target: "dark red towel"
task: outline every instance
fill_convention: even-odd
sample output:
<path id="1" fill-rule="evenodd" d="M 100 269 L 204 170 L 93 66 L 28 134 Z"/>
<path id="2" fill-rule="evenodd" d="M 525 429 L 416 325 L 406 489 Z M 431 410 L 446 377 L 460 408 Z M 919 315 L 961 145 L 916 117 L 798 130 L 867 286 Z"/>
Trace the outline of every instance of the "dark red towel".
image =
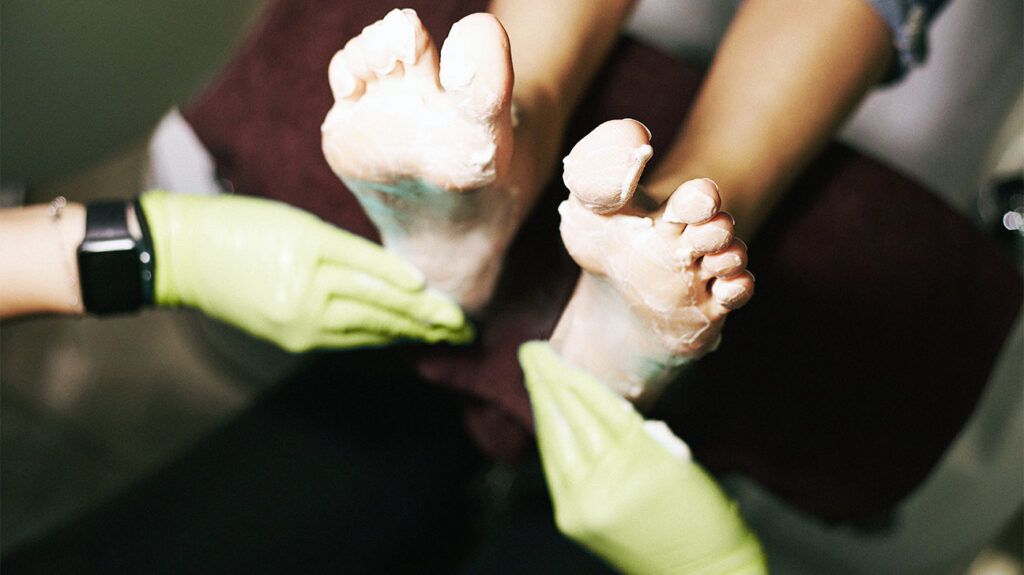
<path id="1" fill-rule="evenodd" d="M 749 306 L 728 320 L 723 347 L 688 372 L 660 402 L 655 415 L 667 420 L 712 471 L 746 473 L 797 507 L 828 521 L 864 517 L 888 508 L 921 482 L 971 413 L 1022 300 L 1022 277 L 994 245 L 925 190 L 882 164 L 835 144 L 814 165 L 751 248 L 751 267 L 758 279 L 758 294 Z M 324 0 L 282 1 L 272 2 L 244 47 L 185 114 L 238 192 L 287 201 L 361 235 L 377 238 L 373 226 L 321 157 L 319 125 L 332 102 L 326 76 L 328 60 L 346 41 L 393 7 L 414 7 L 439 43 L 457 18 L 484 8 L 484 1 L 455 0 L 386 2 Z M 494 308 L 477 344 L 466 349 L 395 350 L 394 355 L 415 361 L 431 380 L 466 394 L 466 423 L 483 451 L 511 460 L 530 446 L 531 415 L 514 351 L 523 340 L 547 337 L 579 271 L 559 244 L 555 206 L 567 195 L 556 176 L 509 254 Z M 619 45 L 574 120 L 567 146 L 604 120 L 625 117 L 640 119 L 653 130 L 655 150 L 667 150 L 700 83 L 700 72 L 628 39 Z"/>

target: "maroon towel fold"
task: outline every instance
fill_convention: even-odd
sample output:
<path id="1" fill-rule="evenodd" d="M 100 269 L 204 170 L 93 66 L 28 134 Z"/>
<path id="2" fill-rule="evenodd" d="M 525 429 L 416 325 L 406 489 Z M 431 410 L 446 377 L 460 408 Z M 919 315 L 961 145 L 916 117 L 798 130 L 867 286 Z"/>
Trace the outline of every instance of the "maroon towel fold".
<path id="1" fill-rule="evenodd" d="M 699 460 L 716 472 L 739 472 L 755 479 L 792 504 L 827 521 L 860 518 L 887 509 L 920 483 L 971 413 L 1022 300 L 1022 278 L 995 246 L 921 187 L 883 165 L 835 144 L 812 167 L 751 249 L 751 268 L 758 279 L 758 293 L 750 305 L 729 319 L 722 348 L 693 367 L 666 395 L 655 410 L 690 444 Z M 237 192 L 287 201 L 357 234 L 376 239 L 375 230 L 351 195 L 329 169 L 321 154 L 319 125 L 332 103 L 325 70 L 331 57 L 346 41 L 394 7 L 413 7 L 439 43 L 457 18 L 484 8 L 484 1 L 455 0 L 390 2 L 318 0 L 272 2 L 248 41 L 213 83 L 184 113 Z M 493 308 L 476 344 L 468 348 L 395 349 L 394 356 L 414 361 L 428 379 L 466 395 L 466 423 L 483 451 L 510 460 L 530 446 L 531 412 L 514 352 L 522 341 L 548 336 L 579 272 L 560 246 L 555 208 L 567 193 L 555 177 L 511 249 Z M 700 72 L 628 39 L 618 46 L 573 121 L 567 147 L 605 119 L 638 118 L 653 130 L 655 150 L 667 150 L 699 85 Z"/>

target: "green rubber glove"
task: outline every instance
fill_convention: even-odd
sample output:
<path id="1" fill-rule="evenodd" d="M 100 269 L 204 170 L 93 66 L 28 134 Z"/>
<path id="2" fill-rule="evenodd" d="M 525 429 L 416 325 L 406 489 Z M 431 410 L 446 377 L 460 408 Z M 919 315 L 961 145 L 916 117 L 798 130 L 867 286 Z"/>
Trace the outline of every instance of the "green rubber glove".
<path id="1" fill-rule="evenodd" d="M 295 353 L 317 348 L 346 348 L 384 345 L 403 339 L 464 343 L 474 336 L 461 310 L 450 300 L 426 288 L 423 276 L 408 263 L 373 243 L 328 224 L 306 212 L 278 202 L 248 197 L 187 195 L 154 191 L 145 193 L 140 200 L 152 236 L 155 259 L 155 301 L 160 306 L 191 306 Z"/>
<path id="2" fill-rule="evenodd" d="M 690 459 L 688 448 L 660 422 L 647 421 L 628 403 L 585 372 L 568 365 L 544 342 L 530 342 L 520 347 L 519 358 L 524 371 L 534 413 L 537 440 L 559 530 L 627 574 L 755 574 L 768 572 L 758 539 L 744 523 L 735 506 L 705 472 Z M 651 434 L 661 434 L 664 439 L 658 442 Z"/>

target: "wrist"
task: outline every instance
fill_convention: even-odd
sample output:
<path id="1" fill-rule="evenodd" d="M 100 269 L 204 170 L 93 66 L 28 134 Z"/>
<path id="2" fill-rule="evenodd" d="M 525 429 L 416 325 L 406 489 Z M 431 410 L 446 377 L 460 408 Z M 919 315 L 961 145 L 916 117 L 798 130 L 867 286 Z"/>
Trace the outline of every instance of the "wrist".
<path id="1" fill-rule="evenodd" d="M 82 314 L 82 307 L 74 251 L 84 234 L 85 220 L 84 208 L 79 204 L 67 204 L 63 197 L 49 204 L 0 211 L 0 278 L 7 278 L 0 282 L 0 318 L 39 313 Z"/>
<path id="2" fill-rule="evenodd" d="M 79 271 L 74 251 L 85 234 L 85 206 L 75 203 L 69 204 L 61 197 L 44 207 L 45 213 L 43 217 L 52 221 L 54 239 L 46 243 L 55 244 L 56 249 L 54 252 L 56 259 L 45 266 L 46 273 L 52 279 L 44 281 L 48 289 L 41 290 L 39 304 L 46 312 L 75 315 L 85 313 L 79 281 Z"/>
<path id="3" fill-rule="evenodd" d="M 153 259 L 142 214 L 135 211 L 134 203 L 121 200 L 90 203 L 86 208 L 84 236 L 77 249 L 78 276 L 82 302 L 86 311 L 98 314 L 118 313 L 135 311 L 145 304 L 152 303 L 150 286 L 153 278 Z"/>
<path id="4" fill-rule="evenodd" d="M 61 277 L 55 284 L 57 298 L 53 300 L 55 305 L 50 311 L 63 314 L 80 315 L 84 313 L 84 308 L 80 285 L 78 280 L 79 272 L 75 251 L 85 234 L 86 211 L 82 204 L 73 203 L 66 205 L 55 214 L 53 207 L 47 207 L 48 214 L 54 221 L 60 258 L 59 267 L 50 266 Z"/>

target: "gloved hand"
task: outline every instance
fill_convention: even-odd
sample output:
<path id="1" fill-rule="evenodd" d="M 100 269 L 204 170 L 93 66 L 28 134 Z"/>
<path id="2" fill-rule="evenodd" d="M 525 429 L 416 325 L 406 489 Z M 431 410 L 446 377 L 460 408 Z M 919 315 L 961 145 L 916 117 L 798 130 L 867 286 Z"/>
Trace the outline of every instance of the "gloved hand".
<path id="1" fill-rule="evenodd" d="M 308 213 L 275 201 L 237 196 L 214 197 L 150 191 L 139 199 L 152 236 L 155 259 L 155 300 L 158 305 L 194 307 L 293 352 L 319 348 L 347 348 L 388 344 L 402 338 L 463 343 L 474 335 L 461 310 L 448 299 L 426 288 L 423 276 L 409 264 L 375 244 L 330 225 Z"/>
<path id="2" fill-rule="evenodd" d="M 744 523 L 735 506 L 705 472 L 690 459 L 689 449 L 660 422 L 647 421 L 628 403 L 585 372 L 567 365 L 545 342 L 529 342 L 520 348 L 519 356 L 532 402 L 539 448 L 560 531 L 627 574 L 751 574 L 768 572 L 759 542 Z"/>

